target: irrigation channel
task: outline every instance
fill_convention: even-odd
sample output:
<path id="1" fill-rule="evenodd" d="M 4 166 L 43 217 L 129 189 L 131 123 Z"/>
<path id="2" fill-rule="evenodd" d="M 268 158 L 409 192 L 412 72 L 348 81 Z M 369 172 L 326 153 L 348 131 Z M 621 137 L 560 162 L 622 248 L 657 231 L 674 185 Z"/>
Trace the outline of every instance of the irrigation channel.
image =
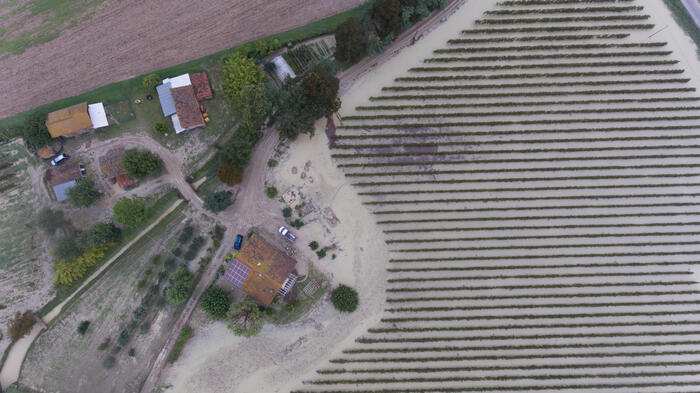
<path id="1" fill-rule="evenodd" d="M 337 131 L 332 154 L 387 234 L 393 258 L 389 260 L 385 317 L 296 392 L 399 392 L 600 391 L 649 392 L 696 391 L 700 385 L 700 288 L 695 275 L 700 259 L 700 97 L 668 44 L 652 33 L 662 27 L 652 24 L 646 2 L 615 0 L 518 0 L 491 2 L 492 8 L 416 66 L 401 74 L 362 105 L 348 111 Z"/>

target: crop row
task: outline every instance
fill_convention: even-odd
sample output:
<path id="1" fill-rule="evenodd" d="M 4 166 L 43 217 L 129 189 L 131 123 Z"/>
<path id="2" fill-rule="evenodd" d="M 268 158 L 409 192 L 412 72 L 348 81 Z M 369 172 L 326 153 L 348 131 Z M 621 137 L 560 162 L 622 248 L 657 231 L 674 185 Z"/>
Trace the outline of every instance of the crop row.
<path id="1" fill-rule="evenodd" d="M 581 273 L 522 274 L 513 274 L 474 276 L 459 276 L 437 277 L 415 277 L 391 278 L 386 281 L 389 283 L 423 282 L 444 281 L 472 281 L 495 280 L 520 279 L 526 280 L 543 279 L 576 278 L 613 277 L 649 276 L 692 275 L 692 271 L 677 270 L 679 271 L 651 271 L 647 272 L 633 271 L 607 272 Z M 692 304 L 700 304 L 699 300 Z M 498 305 L 494 307 L 503 307 L 503 305 Z M 542 246 L 538 248 L 551 248 Z M 638 242 L 633 245 L 638 245 Z"/>
<path id="2" fill-rule="evenodd" d="M 509 46 L 481 47 L 466 47 L 442 49 L 433 50 L 433 53 L 466 53 L 489 52 L 518 51 L 533 51 L 556 50 L 587 49 L 622 48 L 632 48 L 661 47 L 668 44 L 665 42 L 651 42 L 647 43 L 611 43 L 589 44 L 574 44 L 552 45 Z"/>
<path id="3" fill-rule="evenodd" d="M 416 90 L 420 91 L 431 90 L 454 90 L 487 89 L 527 88 L 548 87 L 592 86 L 603 86 L 643 84 L 687 83 L 691 80 L 688 78 L 666 78 L 662 79 L 633 79 L 629 80 L 583 81 L 552 82 L 516 83 L 481 84 L 457 85 L 427 85 L 387 86 L 382 88 L 383 91 L 411 91 Z M 351 118 L 353 116 L 347 116 L 343 119 Z"/>
<path id="4" fill-rule="evenodd" d="M 691 310 L 670 311 L 672 310 L 657 311 L 612 312 L 594 313 L 567 313 L 543 314 L 539 313 L 535 314 L 529 314 L 495 315 L 491 314 L 477 315 L 441 316 L 419 317 L 413 316 L 403 317 L 381 318 L 381 323 L 425 322 L 465 321 L 492 320 L 502 320 L 506 319 L 521 320 L 548 319 L 571 319 L 604 318 L 643 317 L 670 316 L 677 316 L 700 315 L 700 310 Z"/>
<path id="5" fill-rule="evenodd" d="M 655 252 L 643 252 L 607 253 L 559 254 L 525 255 L 512 255 L 490 256 L 486 257 L 482 256 L 462 257 L 420 258 L 393 258 L 388 261 L 391 263 L 426 262 L 466 261 L 488 261 L 493 260 L 544 259 L 581 258 L 614 257 L 629 257 L 652 256 L 657 256 L 700 255 L 700 251 L 686 251 L 664 252 L 659 251 Z"/>
<path id="6" fill-rule="evenodd" d="M 517 120 L 501 120 L 469 122 L 447 122 L 425 123 L 409 123 L 346 125 L 340 126 L 337 128 L 352 129 L 380 129 L 395 128 L 454 127 L 493 126 L 508 125 L 528 125 L 551 124 L 603 123 L 616 123 L 664 121 L 673 121 L 700 120 L 700 116 L 656 116 L 658 117 L 608 118 L 559 119 Z M 394 155 L 420 155 L 433 154 L 437 155 L 452 154 L 472 154 L 476 152 L 465 152 L 461 153 L 449 152 L 414 152 L 410 153 L 403 153 L 387 154 L 379 153 L 375 155 L 355 155 L 355 157 L 383 156 Z M 647 148 L 649 147 L 628 146 L 620 149 L 625 150 Z M 342 154 L 334 154 L 333 157 L 342 157 Z M 692 146 L 684 147 L 678 146 L 675 148 L 691 148 Z M 588 149 L 592 151 L 596 149 Z"/>
<path id="7" fill-rule="evenodd" d="M 699 305 L 700 301 L 691 300 L 693 301 L 659 301 L 637 302 L 589 303 L 554 303 L 532 304 L 508 304 L 460 306 L 420 307 L 407 307 L 388 309 L 384 310 L 388 312 L 439 312 L 500 309 L 531 309 L 554 308 L 584 308 L 631 307 L 664 306 Z M 426 338 L 417 338 L 415 342 L 448 341 L 447 338 L 425 337 Z M 661 332 L 657 335 L 675 334 L 680 335 L 688 335 L 688 332 Z M 627 334 L 643 336 L 650 334 L 647 332 L 641 333 L 629 333 Z M 455 341 L 460 341 L 464 338 L 455 338 Z M 603 333 L 603 338 L 607 334 L 615 334 L 613 333 Z M 472 337 L 477 340 L 484 339 L 478 337 Z M 691 334 L 700 334 L 699 331 Z M 517 339 L 526 339 L 522 336 Z"/>
<path id="8" fill-rule="evenodd" d="M 648 241 L 646 242 L 637 242 L 589 243 L 555 244 L 540 245 L 476 246 L 420 248 L 400 249 L 392 249 L 391 251 L 395 253 L 410 253 L 414 254 L 421 253 L 447 252 L 464 251 L 483 251 L 506 250 L 535 250 L 564 248 L 568 249 L 573 248 L 597 248 L 644 247 L 675 246 L 695 246 L 700 245 L 700 241 L 677 241 L 655 242 Z M 434 278 L 394 279 L 397 280 L 418 281 L 475 279 L 474 277 L 450 277 L 448 278 Z M 531 277 L 522 277 L 525 278 L 533 278 Z"/>
<path id="9" fill-rule="evenodd" d="M 570 218 L 587 219 L 613 218 L 630 217 L 658 217 L 681 216 L 699 215 L 700 212 L 674 212 L 652 213 L 594 214 L 564 215 L 542 216 L 505 216 L 497 217 L 447 218 L 414 219 L 402 220 L 392 220 L 378 221 L 377 224 L 394 224 L 417 223 L 458 222 L 481 221 L 521 221 L 525 220 L 556 219 L 566 219 Z M 630 196 L 628 195 L 625 197 L 637 198 L 638 196 L 634 195 Z M 582 199 L 590 199 L 592 196 L 586 196 Z M 535 197 L 540 199 L 549 197 Z M 408 203 L 415 203 L 418 201 L 411 201 Z"/>
<path id="10" fill-rule="evenodd" d="M 579 4 L 606 3 L 614 3 L 631 2 L 635 0 L 507 0 L 505 1 L 501 1 L 496 4 L 499 6 L 504 6 L 508 7 L 519 6 L 545 5 L 568 4 Z"/>
<path id="11" fill-rule="evenodd" d="M 654 60 L 652 61 L 622 61 L 600 62 L 568 63 L 551 63 L 529 64 L 497 65 L 473 66 L 437 67 L 413 67 L 408 70 L 412 72 L 443 72 L 486 71 L 513 69 L 537 69 L 541 68 L 545 69 L 558 68 L 583 68 L 606 67 L 639 66 L 671 65 L 679 63 L 679 60 Z"/>
<path id="12" fill-rule="evenodd" d="M 384 233 L 407 233 L 442 232 L 465 231 L 522 230 L 537 229 L 572 229 L 595 228 L 611 228 L 634 227 L 657 227 L 680 226 L 693 226 L 700 225 L 700 222 L 694 221 L 688 222 L 640 223 L 597 224 L 584 224 L 562 225 L 526 226 L 473 227 L 430 228 L 412 229 L 405 229 L 385 230 Z"/>
<path id="13" fill-rule="evenodd" d="M 592 338 L 615 337 L 677 336 L 694 335 L 700 334 L 700 330 L 691 330 L 687 331 L 662 331 L 628 332 L 587 333 L 559 334 L 529 334 L 507 335 L 460 336 L 448 337 L 382 338 L 368 338 L 360 337 L 355 341 L 362 344 L 389 343 L 395 343 L 400 342 L 407 343 L 455 341 L 509 340 L 524 340 L 528 339 L 537 340 L 567 338 Z M 634 306 L 687 304 L 685 303 L 699 304 L 700 302 L 693 301 L 683 302 L 670 302 L 630 302 L 629 304 Z M 562 304 L 555 303 L 551 306 L 558 307 L 562 306 L 579 307 L 592 307 L 608 306 L 607 304 L 595 303 Z M 526 308 L 538 308 L 543 305 L 525 305 Z M 611 303 L 617 306 L 628 304 L 626 303 Z M 444 309 L 449 310 L 449 307 L 436 307 L 436 309 Z M 492 308 L 498 308 L 503 306 L 497 306 Z"/>
<path id="14" fill-rule="evenodd" d="M 654 24 L 618 24 L 616 25 L 591 25 L 569 26 L 557 26 L 535 27 L 503 28 L 473 29 L 462 30 L 461 34 L 497 34 L 520 33 L 553 32 L 593 31 L 626 30 L 646 30 L 654 28 Z"/>
<path id="15" fill-rule="evenodd" d="M 521 36 L 505 37 L 483 38 L 459 39 L 452 39 L 448 40 L 448 44 L 456 45 L 463 44 L 475 44 L 501 42 L 521 42 L 544 41 L 567 41 L 565 40 L 579 41 L 601 39 L 601 40 L 610 39 L 621 39 L 629 37 L 630 33 L 623 33 L 621 34 L 593 34 L 571 35 L 554 35 L 532 36 Z"/>
<path id="16" fill-rule="evenodd" d="M 471 286 L 451 286 L 429 287 L 409 288 L 403 287 L 387 288 L 386 292 L 415 292 L 438 291 L 446 291 L 509 290 L 538 289 L 590 288 L 625 287 L 648 287 L 655 286 L 666 287 L 683 285 L 688 286 L 694 286 L 698 284 L 696 281 L 645 281 L 643 282 L 608 282 L 557 284 L 541 284 L 507 285 Z M 462 315 L 463 316 L 420 318 L 414 317 L 398 318 L 407 321 L 418 320 L 470 320 L 471 317 Z M 499 317 L 491 316 L 472 317 L 479 319 L 522 319 L 517 315 L 504 315 Z M 568 314 L 573 318 L 577 316 L 581 317 L 594 315 L 593 314 Z M 615 315 L 601 314 L 597 314 L 597 316 L 614 316 L 619 313 L 612 313 Z M 553 314 L 545 314 L 548 316 L 540 318 L 551 318 Z M 396 318 L 391 318 L 391 323 Z M 526 317 L 525 319 L 531 319 L 531 317 Z M 386 322 L 390 320 L 381 319 Z M 696 313 L 700 313 L 699 309 Z"/>
<path id="17" fill-rule="evenodd" d="M 512 24 L 543 24 L 560 23 L 583 22 L 597 22 L 620 21 L 637 21 L 649 19 L 651 15 L 605 15 L 601 16 L 577 16 L 555 17 L 520 18 L 491 18 L 479 19 L 475 21 L 475 24 L 501 25 Z"/>
<path id="18" fill-rule="evenodd" d="M 700 203 L 688 202 L 672 202 L 670 203 L 615 204 L 573 205 L 547 205 L 543 206 L 505 207 L 494 208 L 494 207 L 479 208 L 439 209 L 426 209 L 392 210 L 374 211 L 373 213 L 378 215 L 389 214 L 408 214 L 431 213 L 467 213 L 491 211 L 519 211 L 542 210 L 575 210 L 596 208 L 599 209 L 632 208 L 673 207 L 693 207 L 700 206 Z M 698 225 L 700 222 L 691 221 L 686 223 L 650 223 L 646 224 L 634 223 L 626 223 L 610 224 L 614 227 L 654 226 L 691 225 Z M 387 233 L 403 233 L 431 231 L 427 229 L 419 229 L 415 230 L 407 229 L 405 230 L 394 230 L 384 231 Z M 529 227 L 526 229 L 533 229 L 538 228 L 542 229 L 563 228 L 579 228 L 581 224 L 572 226 L 536 227 Z M 444 231 L 458 230 L 471 230 L 467 229 L 454 228 Z M 510 227 L 507 229 L 516 229 L 519 227 Z M 434 231 L 443 231 L 439 228 Z M 602 226 L 594 226 L 599 228 Z"/>
<path id="19" fill-rule="evenodd" d="M 519 15 L 542 14 L 576 13 L 613 12 L 622 12 L 639 11 L 643 10 L 643 6 L 600 6 L 596 7 L 563 8 L 524 9 L 487 10 L 483 13 L 487 15 Z"/>
<path id="20" fill-rule="evenodd" d="M 686 320 L 682 321 L 667 321 L 645 322 L 641 321 L 629 322 L 605 322 L 583 323 L 554 323 L 532 324 L 487 325 L 453 326 L 441 327 L 433 326 L 429 327 L 407 328 L 372 328 L 368 329 L 368 333 L 376 334 L 397 333 L 432 332 L 443 331 L 468 331 L 491 330 L 535 329 L 577 328 L 604 327 L 650 326 L 687 325 L 700 325 L 700 321 L 694 320 Z M 634 292 L 629 295 L 606 294 L 608 296 L 634 296 Z M 487 300 L 491 297 L 485 297 L 475 299 L 479 300 Z M 688 291 L 694 294 L 700 293 L 699 291 Z M 675 294 L 675 292 L 669 292 L 661 294 Z M 496 301 L 502 297 L 492 297 Z M 645 292 L 640 292 L 640 295 L 645 295 Z M 652 295 L 656 293 L 651 292 Z"/>
<path id="21" fill-rule="evenodd" d="M 700 193 L 668 193 L 662 194 L 651 194 L 589 195 L 557 196 L 546 196 L 528 197 L 524 196 L 512 197 L 482 198 L 458 198 L 426 200 L 375 201 L 362 202 L 367 205 L 383 205 L 437 203 L 491 202 L 522 201 L 563 200 L 596 199 L 625 199 L 656 198 L 679 197 L 695 197 L 700 196 Z M 574 218 L 600 218 L 623 217 L 673 216 L 677 213 L 637 213 L 639 214 L 591 215 L 584 216 L 580 215 Z M 470 221 L 469 219 L 457 218 L 449 219 L 426 219 L 377 221 L 378 224 L 412 223 L 425 222 L 453 222 Z M 537 219 L 535 218 L 524 218 L 516 217 L 511 219 L 515 220 L 526 219 Z M 692 215 L 697 213 L 695 212 L 687 212 L 682 214 Z"/>
<path id="22" fill-rule="evenodd" d="M 700 97 L 655 97 L 653 98 L 643 98 L 637 99 L 633 98 L 617 99 L 581 100 L 568 100 L 546 101 L 529 102 L 519 101 L 503 101 L 483 103 L 450 103 L 430 104 L 412 105 L 408 104 L 404 105 L 388 105 L 358 106 L 354 109 L 361 111 L 397 110 L 420 109 L 461 108 L 515 107 L 516 106 L 531 106 L 574 105 L 616 104 L 633 104 L 648 103 L 671 102 L 691 102 L 700 101 Z M 340 135 L 335 138 L 351 138 L 355 136 Z"/>
<path id="23" fill-rule="evenodd" d="M 593 263 L 550 264 L 522 265 L 471 266 L 459 267 L 415 268 L 387 268 L 386 270 L 393 273 L 402 272 L 441 271 L 450 271 L 454 270 L 465 271 L 482 271 L 505 270 L 551 269 L 568 269 L 617 267 L 631 267 L 654 266 L 678 266 L 685 265 L 690 266 L 699 265 L 700 261 L 659 261 L 657 262 L 631 262 Z"/>
<path id="24" fill-rule="evenodd" d="M 700 381 L 692 381 L 690 382 L 659 382 L 625 383 L 618 384 L 610 383 L 594 383 L 555 385 L 530 385 L 518 387 L 510 384 L 501 386 L 455 387 L 431 386 L 426 387 L 390 389 L 380 389 L 374 388 L 370 389 L 334 390 L 322 389 L 324 390 L 294 390 L 289 393 L 438 393 L 447 393 L 488 392 L 498 392 L 505 391 L 509 392 L 518 391 L 549 391 L 554 390 L 561 391 L 564 389 L 586 389 L 591 390 L 633 388 L 667 387 L 672 386 L 697 386 Z"/>
<path id="25" fill-rule="evenodd" d="M 489 241 L 512 240 L 537 239 L 552 239 L 575 238 L 601 238 L 624 237 L 675 236 L 684 236 L 688 235 L 699 236 L 700 232 L 694 231 L 689 232 L 653 232 L 631 233 L 610 233 L 576 234 L 543 235 L 511 236 L 476 237 L 464 238 L 436 238 L 426 239 L 422 238 L 414 239 L 400 239 L 388 240 L 385 242 L 389 244 L 412 243 L 428 243 L 443 242 L 466 241 Z M 449 270 L 455 268 L 445 268 L 442 270 Z M 423 269 L 424 272 L 429 269 Z"/>
<path id="26" fill-rule="evenodd" d="M 556 78 L 563 77 L 585 77 L 614 76 L 645 75 L 670 74 L 679 74 L 685 71 L 682 69 L 671 69 L 653 70 L 645 69 L 643 70 L 617 71 L 583 72 L 556 72 L 548 73 L 500 74 L 474 75 L 458 75 L 436 76 L 404 77 L 394 78 L 398 82 L 412 82 L 416 81 L 429 82 L 457 80 L 491 80 L 514 79 Z"/>
<path id="27" fill-rule="evenodd" d="M 433 362 L 456 361 L 508 360 L 525 359 L 543 359 L 574 358 L 588 358 L 643 357 L 700 355 L 700 351 L 686 350 L 684 351 L 645 351 L 623 352 L 604 352 L 582 353 L 578 352 L 559 354 L 555 353 L 547 354 L 532 354 L 518 355 L 510 354 L 488 355 L 451 356 L 429 357 L 408 357 L 376 358 L 339 358 L 331 359 L 330 362 L 338 364 L 353 363 L 416 363 Z"/>
<path id="28" fill-rule="evenodd" d="M 612 108 L 582 109 L 548 110 L 507 111 L 469 112 L 449 112 L 427 113 L 403 113 L 372 115 L 353 115 L 344 117 L 343 121 L 354 120 L 400 119 L 409 118 L 432 118 L 455 117 L 477 117 L 500 116 L 522 116 L 545 115 L 572 114 L 577 113 L 581 114 L 596 113 L 642 112 L 685 111 L 695 111 L 700 110 L 700 106 L 684 106 L 680 107 L 646 107 Z M 338 144 L 334 148 L 342 148 Z M 414 136 L 421 136 L 420 134 Z"/>
<path id="29" fill-rule="evenodd" d="M 648 296 L 689 295 L 695 295 L 700 294 L 700 291 L 694 290 L 688 290 L 684 291 L 649 291 L 585 293 L 541 294 L 517 295 L 503 295 L 499 296 L 493 295 L 471 296 L 427 297 L 393 298 L 388 298 L 387 303 L 419 302 L 438 301 L 462 301 L 466 300 L 475 301 L 514 299 L 557 299 L 605 297 L 625 297 Z M 419 328 L 395 328 L 369 329 L 369 333 L 409 332 L 428 331 L 442 331 L 484 330 L 484 327 L 474 326 L 468 327 L 441 327 Z M 585 325 L 602 326 L 633 326 L 638 323 L 621 323 L 574 324 L 558 324 L 558 326 L 544 325 L 538 325 L 531 327 L 584 327 Z M 651 322 L 639 325 L 658 326 L 663 326 L 669 323 L 668 322 Z M 686 324 L 700 325 L 700 321 L 686 321 Z M 682 322 L 674 322 L 677 324 L 685 324 Z M 505 327 L 499 326 L 499 330 Z M 520 325 L 520 328 L 527 328 Z"/>
<path id="30" fill-rule="evenodd" d="M 546 55 L 541 54 L 527 55 L 511 55 L 489 56 L 452 57 L 437 57 L 427 58 L 422 61 L 428 63 L 466 62 L 488 62 L 505 61 L 528 60 L 559 59 L 606 57 L 631 57 L 654 56 L 666 56 L 672 53 L 672 51 L 639 51 L 637 52 L 608 52 L 586 53 L 561 53 Z"/>
<path id="31" fill-rule="evenodd" d="M 668 174 L 650 174 L 628 175 L 605 175 L 583 176 L 547 177 L 500 178 L 468 179 L 428 180 L 408 180 L 390 181 L 362 182 L 352 184 L 359 187 L 375 186 L 427 184 L 429 185 L 446 184 L 483 183 L 507 183 L 539 181 L 558 181 L 581 180 L 601 180 L 624 179 L 659 178 L 674 178 L 693 177 L 700 176 L 700 173 L 672 173 Z M 421 171 L 416 171 L 410 175 L 419 175 L 430 174 Z M 541 209 L 566 208 L 575 208 L 573 207 L 556 207 L 548 206 Z M 404 176 L 407 174 L 403 173 L 394 175 L 395 176 Z M 444 174 L 434 170 L 432 174 Z M 521 208 L 523 209 L 531 209 L 538 210 L 538 208 Z M 451 171 L 452 175 L 460 171 Z M 592 205 L 587 207 L 601 207 Z M 520 210 L 520 208 L 511 208 L 516 210 Z M 381 213 L 385 215 L 391 213 Z M 693 165 L 700 166 L 696 164 L 690 164 Z"/>
<path id="32" fill-rule="evenodd" d="M 582 90 L 560 91 L 538 92 L 520 92 L 498 93 L 460 94 L 435 94 L 413 95 L 394 95 L 374 96 L 370 97 L 370 101 L 383 100 L 418 100 L 441 99 L 471 99 L 494 98 L 519 97 L 541 97 L 554 96 L 587 95 L 640 94 L 665 93 L 675 93 L 694 92 L 695 88 L 675 88 L 653 89 L 598 90 Z"/>

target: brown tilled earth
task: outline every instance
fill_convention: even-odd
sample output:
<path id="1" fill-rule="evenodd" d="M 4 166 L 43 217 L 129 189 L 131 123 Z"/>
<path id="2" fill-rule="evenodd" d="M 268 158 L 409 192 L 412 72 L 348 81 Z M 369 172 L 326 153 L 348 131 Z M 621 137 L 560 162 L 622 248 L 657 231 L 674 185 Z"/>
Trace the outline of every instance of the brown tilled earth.
<path id="1" fill-rule="evenodd" d="M 0 118 L 4 118 L 53 101 L 138 75 L 201 57 L 253 39 L 291 29 L 359 5 L 364 0 L 209 0 L 203 1 L 169 0 L 110 0 L 100 6 L 91 18 L 74 28 L 62 32 L 59 37 L 45 44 L 28 49 L 20 55 L 13 55 L 0 62 Z"/>

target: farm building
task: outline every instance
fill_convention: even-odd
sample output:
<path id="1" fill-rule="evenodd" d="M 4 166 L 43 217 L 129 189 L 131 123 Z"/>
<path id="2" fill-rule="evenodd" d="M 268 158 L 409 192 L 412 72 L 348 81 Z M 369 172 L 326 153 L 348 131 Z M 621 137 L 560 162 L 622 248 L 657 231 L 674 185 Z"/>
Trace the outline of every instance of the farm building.
<path id="1" fill-rule="evenodd" d="M 49 113 L 45 124 L 52 138 L 56 138 L 62 136 L 72 136 L 95 129 L 107 126 L 109 125 L 107 119 L 105 110 L 102 103 L 88 104 L 84 102 L 66 108 Z"/>
<path id="2" fill-rule="evenodd" d="M 296 77 L 295 73 L 285 59 L 281 56 L 276 56 L 272 61 L 275 65 L 275 73 L 281 81 L 285 81 L 287 77 L 292 78 Z"/>
<path id="3" fill-rule="evenodd" d="M 241 289 L 265 306 L 269 306 L 277 294 L 285 295 L 294 284 L 297 276 L 292 273 L 296 265 L 296 261 L 282 252 L 255 233 L 247 242 L 233 261 L 226 272 L 224 277 L 235 286 Z"/>
<path id="4" fill-rule="evenodd" d="M 161 106 L 164 116 L 169 116 L 171 120 L 176 133 L 200 127 L 205 127 L 205 123 L 200 106 L 198 101 L 204 100 L 212 97 L 212 92 L 205 72 L 191 75 L 187 74 L 183 74 L 177 77 L 164 79 L 162 84 L 156 88 Z"/>
<path id="5" fill-rule="evenodd" d="M 133 184 L 133 180 L 127 175 L 122 163 L 122 158 L 126 151 L 123 147 L 118 147 L 108 151 L 105 155 L 99 158 L 99 165 L 102 173 L 105 178 L 113 183 L 116 183 L 119 187 L 124 188 Z"/>
<path id="6" fill-rule="evenodd" d="M 49 169 L 45 172 L 44 179 L 52 190 L 54 194 L 56 201 L 61 202 L 67 199 L 67 190 L 74 186 L 78 180 L 85 175 L 85 168 L 78 162 L 74 161 L 55 167 Z"/>

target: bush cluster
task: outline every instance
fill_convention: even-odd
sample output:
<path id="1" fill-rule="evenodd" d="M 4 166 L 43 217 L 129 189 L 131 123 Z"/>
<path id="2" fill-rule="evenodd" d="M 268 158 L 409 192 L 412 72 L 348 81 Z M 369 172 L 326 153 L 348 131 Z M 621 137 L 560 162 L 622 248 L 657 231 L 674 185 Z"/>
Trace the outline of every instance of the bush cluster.
<path id="1" fill-rule="evenodd" d="M 357 292 L 352 288 L 348 286 L 342 284 L 337 287 L 331 292 L 331 301 L 336 309 L 342 312 L 351 312 L 355 311 L 359 302 L 359 298 Z"/>

